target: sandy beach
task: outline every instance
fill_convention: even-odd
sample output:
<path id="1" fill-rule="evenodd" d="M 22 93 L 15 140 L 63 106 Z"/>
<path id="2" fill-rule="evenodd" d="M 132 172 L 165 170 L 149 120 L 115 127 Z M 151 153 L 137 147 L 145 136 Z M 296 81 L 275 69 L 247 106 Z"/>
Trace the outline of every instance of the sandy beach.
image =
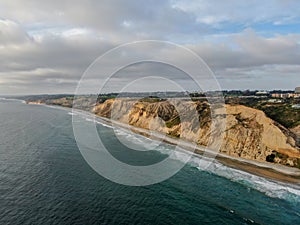
<path id="1" fill-rule="evenodd" d="M 216 160 L 222 164 L 228 167 L 234 168 L 240 170 L 269 179 L 282 182 L 286 182 L 298 185 L 300 186 L 300 170 L 296 168 L 284 166 L 283 165 L 265 162 L 261 162 L 247 159 L 234 157 L 227 155 L 223 153 L 217 153 L 202 146 L 196 145 L 191 142 L 165 135 L 161 133 L 154 131 L 136 127 L 116 121 L 113 121 L 107 118 L 101 117 L 86 111 L 58 106 L 47 105 L 43 104 L 39 104 L 37 105 L 46 106 L 52 108 L 56 108 L 68 111 L 74 114 L 81 115 L 89 119 L 94 120 L 97 122 L 111 126 L 115 126 L 147 137 L 149 138 L 168 143 L 168 144 L 177 145 L 185 151 L 190 154 L 192 153 L 195 157 L 200 157 L 204 154 L 206 158 L 212 157 L 211 161 L 212 160 Z"/>
<path id="2" fill-rule="evenodd" d="M 163 134 L 152 130 L 148 130 L 141 128 L 136 127 L 116 121 L 113 121 L 107 118 L 97 116 L 89 112 L 78 110 L 73 109 L 73 113 L 81 114 L 92 119 L 94 119 L 98 122 L 106 124 L 112 126 L 116 126 L 150 138 L 165 142 L 173 145 L 177 145 L 186 151 L 193 152 L 194 155 L 199 157 L 204 154 L 206 158 L 207 157 L 211 157 L 226 166 L 254 174 L 266 178 L 283 182 L 287 182 L 300 185 L 300 170 L 296 168 L 284 166 L 279 164 L 275 164 L 266 162 L 262 162 L 241 158 L 234 157 L 227 155 L 223 153 L 217 153 L 214 151 L 187 141 L 169 136 Z"/>

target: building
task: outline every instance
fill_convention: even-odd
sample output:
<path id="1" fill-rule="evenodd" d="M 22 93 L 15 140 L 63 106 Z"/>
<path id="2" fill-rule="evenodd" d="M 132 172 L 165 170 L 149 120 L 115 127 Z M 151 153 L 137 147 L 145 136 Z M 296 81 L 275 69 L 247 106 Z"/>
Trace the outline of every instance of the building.
<path id="1" fill-rule="evenodd" d="M 293 107 L 291 108 L 300 109 L 300 104 L 296 104 L 291 106 Z"/>
<path id="2" fill-rule="evenodd" d="M 283 98 L 283 95 L 285 94 L 279 93 L 272 93 L 271 96 L 273 98 Z"/>
<path id="3" fill-rule="evenodd" d="M 258 96 L 266 96 L 270 94 L 266 91 L 258 91 L 254 94 Z"/>
<path id="4" fill-rule="evenodd" d="M 298 98 L 300 97 L 300 93 L 272 93 L 271 96 L 273 98 Z"/>
<path id="5" fill-rule="evenodd" d="M 269 99 L 268 102 L 273 103 L 281 103 L 284 101 L 280 99 Z"/>
<path id="6" fill-rule="evenodd" d="M 290 93 L 288 96 L 288 98 L 296 98 L 300 97 L 300 93 Z"/>
<path id="7" fill-rule="evenodd" d="M 295 89 L 295 93 L 298 94 L 300 94 L 300 87 L 296 87 Z"/>

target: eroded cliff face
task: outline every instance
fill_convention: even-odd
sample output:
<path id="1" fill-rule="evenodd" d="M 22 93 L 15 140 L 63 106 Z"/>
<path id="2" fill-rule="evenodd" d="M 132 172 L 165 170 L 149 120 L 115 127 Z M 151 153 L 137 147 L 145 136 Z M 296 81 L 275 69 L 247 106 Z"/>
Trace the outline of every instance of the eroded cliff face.
<path id="1" fill-rule="evenodd" d="M 295 141 L 292 137 L 286 135 L 287 129 L 282 127 L 278 127 L 276 123 L 265 115 L 262 111 L 239 105 L 232 106 L 230 105 L 226 105 L 227 118 L 226 119 L 227 128 L 222 146 L 221 151 L 232 155 L 250 159 L 255 159 L 261 161 L 272 161 L 291 166 L 298 166 L 300 157 L 299 150 L 296 148 Z"/>
<path id="2" fill-rule="evenodd" d="M 291 130 L 295 136 L 294 140 L 295 139 L 296 140 L 296 144 L 297 144 L 299 148 L 300 146 L 300 125 L 299 125 L 295 127 L 291 129 Z"/>
<path id="3" fill-rule="evenodd" d="M 138 127 L 162 132 L 175 137 L 180 137 L 185 139 L 210 148 L 218 148 L 220 152 L 237 157 L 261 161 L 268 161 L 296 167 L 300 167 L 300 153 L 296 146 L 294 138 L 288 135 L 288 130 L 281 126 L 281 127 L 265 115 L 262 111 L 240 105 L 225 105 L 225 107 L 215 107 L 213 110 L 207 102 L 175 102 L 161 101 L 157 102 L 137 101 L 130 99 L 110 99 L 102 103 L 95 106 L 93 111 L 98 115 L 109 118 Z"/>

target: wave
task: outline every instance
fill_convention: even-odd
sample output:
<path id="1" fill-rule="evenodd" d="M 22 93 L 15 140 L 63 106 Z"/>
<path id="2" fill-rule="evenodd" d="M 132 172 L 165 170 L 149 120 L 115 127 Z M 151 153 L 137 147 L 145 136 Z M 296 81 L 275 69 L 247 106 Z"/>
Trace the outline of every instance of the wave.
<path id="1" fill-rule="evenodd" d="M 114 127 L 112 126 L 111 126 L 107 124 L 106 124 L 103 122 L 96 121 L 96 123 L 102 125 L 103 127 L 112 128 Z"/>
<path id="2" fill-rule="evenodd" d="M 278 181 L 270 180 L 266 178 L 262 177 L 240 170 L 229 167 L 224 165 L 216 160 L 212 160 L 203 156 L 198 155 L 192 152 L 182 149 L 182 151 L 176 151 L 174 154 L 174 146 L 170 144 L 165 143 L 161 145 L 157 145 L 157 143 L 161 143 L 160 141 L 154 140 L 139 134 L 133 133 L 125 129 L 109 125 L 104 121 L 97 118 L 96 120 L 90 119 L 91 115 L 83 113 L 79 113 L 75 115 L 79 115 L 87 121 L 91 122 L 95 122 L 100 125 L 107 128 L 114 129 L 117 135 L 123 135 L 127 139 L 133 142 L 143 146 L 147 145 L 146 148 L 150 150 L 152 145 L 156 147 L 152 149 L 164 154 L 168 154 L 172 159 L 177 160 L 182 162 L 186 162 L 189 157 L 190 159 L 188 165 L 196 168 L 200 171 L 205 171 L 225 178 L 245 186 L 256 190 L 268 196 L 273 198 L 277 198 L 287 200 L 293 202 L 300 202 L 300 187 L 295 185 L 284 183 Z M 203 170 L 203 162 L 211 164 Z"/>
<path id="3" fill-rule="evenodd" d="M 206 171 L 222 177 L 224 177 L 234 182 L 241 184 L 245 186 L 256 190 L 265 194 L 270 197 L 275 198 L 283 199 L 294 202 L 300 202 L 300 190 L 298 186 L 277 181 L 272 180 L 262 177 L 240 170 L 229 167 L 224 165 L 218 161 L 214 160 L 208 168 L 204 169 Z M 190 165 L 195 167 L 201 171 L 203 170 L 200 166 L 200 160 L 205 160 L 205 159 L 193 156 L 189 163 Z"/>
<path id="4" fill-rule="evenodd" d="M 182 162 L 186 162 L 190 158 L 188 165 L 196 168 L 200 171 L 205 171 L 225 178 L 245 186 L 256 190 L 268 196 L 273 198 L 277 198 L 287 200 L 293 202 L 300 202 L 300 190 L 299 186 L 285 183 L 269 179 L 262 177 L 240 170 L 229 167 L 224 165 L 216 160 L 197 155 L 192 152 L 187 151 L 183 149 L 174 153 L 174 150 L 171 145 L 165 144 L 159 146 L 153 150 L 158 151 L 163 154 L 168 154 L 172 159 L 177 160 Z M 144 143 L 145 137 L 141 135 L 137 134 L 132 134 L 125 130 L 120 131 L 117 129 L 118 135 L 123 135 L 135 142 Z M 204 169 L 202 165 L 207 165 L 209 164 L 211 165 Z"/>
<path id="5" fill-rule="evenodd" d="M 65 110 L 67 109 L 61 108 L 63 107 L 51 105 L 43 104 L 44 105 L 40 105 L 42 106 L 54 109 Z"/>
<path id="6" fill-rule="evenodd" d="M 8 98 L 0 97 L 0 101 L 15 101 L 20 102 L 24 104 L 26 104 L 26 101 L 20 99 Z"/>
<path id="7" fill-rule="evenodd" d="M 86 121 L 90 122 L 94 122 L 94 120 L 89 118 L 85 118 Z"/>
<path id="8" fill-rule="evenodd" d="M 268 196 L 273 198 L 277 198 L 287 200 L 293 202 L 300 202 L 300 187 L 296 185 L 281 182 L 272 180 L 249 173 L 248 172 L 236 169 L 226 166 L 219 161 L 210 159 L 203 156 L 197 155 L 194 153 L 184 150 L 181 152 L 176 152 L 176 154 L 172 154 L 173 156 L 172 158 L 179 161 L 184 162 L 190 157 L 188 164 L 189 165 L 196 168 L 200 171 L 205 171 L 225 178 L 237 183 L 241 184 L 245 186 L 256 190 Z M 210 165 L 204 169 L 203 165 Z"/>

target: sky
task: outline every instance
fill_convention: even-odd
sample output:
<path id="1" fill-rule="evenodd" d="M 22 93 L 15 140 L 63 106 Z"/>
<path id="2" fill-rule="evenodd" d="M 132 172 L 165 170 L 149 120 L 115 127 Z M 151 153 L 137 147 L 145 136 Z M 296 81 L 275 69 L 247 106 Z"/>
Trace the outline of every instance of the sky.
<path id="1" fill-rule="evenodd" d="M 120 0 L 54 0 L 50 1 L 30 0 L 0 0 L 0 95 L 56 93 L 74 93 L 83 75 L 94 61 L 105 53 L 128 43 L 147 40 L 155 40 L 181 46 L 197 54 L 209 68 L 221 89 L 263 90 L 284 89 L 293 89 L 300 84 L 300 0 L 253 0 L 249 1 L 229 0 L 168 0 L 134 0 L 130 1 Z M 131 90 L 147 90 L 147 88 L 167 90 L 166 79 L 174 83 L 185 84 L 184 88 L 190 91 L 197 91 L 197 87 L 189 83 L 186 74 L 175 65 L 169 65 L 153 62 L 141 62 L 125 67 L 114 75 L 105 91 L 118 91 L 136 79 L 138 85 Z M 108 77 L 112 64 L 122 64 L 121 57 L 144 59 L 155 53 L 157 58 L 171 58 L 180 62 L 189 63 L 187 57 L 168 45 L 162 45 L 159 51 L 146 43 L 143 47 L 130 52 L 119 51 L 120 55 L 108 59 L 98 67 L 97 76 L 91 76 L 85 81 L 93 85 L 103 85 Z M 148 79 L 154 77 L 163 77 L 162 81 Z M 202 84 L 206 85 L 206 79 L 201 79 Z M 143 82 L 142 78 L 148 76 Z"/>

